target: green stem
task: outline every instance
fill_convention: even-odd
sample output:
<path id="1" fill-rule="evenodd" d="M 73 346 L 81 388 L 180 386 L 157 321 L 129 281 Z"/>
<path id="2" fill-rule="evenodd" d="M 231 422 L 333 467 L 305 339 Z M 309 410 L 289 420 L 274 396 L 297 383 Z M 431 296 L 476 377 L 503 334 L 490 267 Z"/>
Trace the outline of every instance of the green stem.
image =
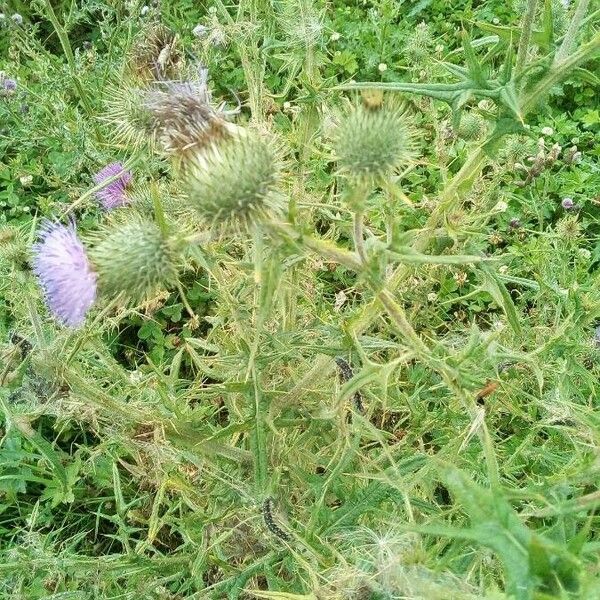
<path id="1" fill-rule="evenodd" d="M 268 408 L 257 381 L 256 371 L 253 369 L 252 375 L 254 391 L 254 427 L 252 432 L 251 441 L 254 469 L 254 479 L 257 493 L 261 494 L 265 492 L 267 488 L 268 470 L 267 437 L 266 416 L 268 413 Z"/>
<path id="2" fill-rule="evenodd" d="M 538 0 L 528 0 L 527 9 L 523 18 L 521 28 L 521 32 L 520 36 L 515 69 L 517 74 L 521 72 L 527 61 L 527 56 L 530 44 L 534 18 L 537 6 Z"/>
<path id="3" fill-rule="evenodd" d="M 50 0 L 44 0 L 45 7 L 48 18 L 52 24 L 61 44 L 64 53 L 68 63 L 72 78 L 82 105 L 89 116 L 92 116 L 94 112 L 87 93 L 84 88 L 78 76 L 74 57 L 68 36 L 65 29 L 59 22 Z"/>
<path id="4" fill-rule="evenodd" d="M 587 10 L 589 4 L 589 0 L 581 0 L 579 1 L 561 45 L 555 56 L 554 62 L 555 66 L 565 60 L 572 50 L 575 43 L 576 37 L 579 31 Z"/>
<path id="5" fill-rule="evenodd" d="M 297 231 L 287 224 L 274 222 L 269 223 L 265 226 L 266 230 L 275 235 L 283 235 L 297 243 L 312 250 L 326 259 L 340 264 L 350 269 L 357 271 L 361 270 L 362 264 L 359 258 L 356 254 L 341 248 L 335 244 L 321 239 L 315 238 Z"/>
<path id="6" fill-rule="evenodd" d="M 356 251 L 362 263 L 367 263 L 367 257 L 364 240 L 364 233 L 363 229 L 364 217 L 364 213 L 361 211 L 357 211 L 354 215 L 354 242 Z"/>

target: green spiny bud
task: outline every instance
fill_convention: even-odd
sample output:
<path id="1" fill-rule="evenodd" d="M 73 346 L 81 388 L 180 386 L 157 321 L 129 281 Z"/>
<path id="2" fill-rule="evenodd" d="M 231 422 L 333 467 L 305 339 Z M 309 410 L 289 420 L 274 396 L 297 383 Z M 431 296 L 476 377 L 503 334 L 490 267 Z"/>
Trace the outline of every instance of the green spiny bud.
<path id="1" fill-rule="evenodd" d="M 138 304 L 146 299 L 159 288 L 174 283 L 177 277 L 177 253 L 173 241 L 165 237 L 158 226 L 154 222 L 140 218 L 128 222 L 111 224 L 104 231 L 100 240 L 90 251 L 90 258 L 93 266 L 98 275 L 98 282 L 101 293 L 113 297 L 123 293 L 132 303 Z"/>
<path id="2" fill-rule="evenodd" d="M 334 151 L 341 172 L 351 177 L 363 178 L 381 176 L 395 171 L 403 164 L 412 159 L 415 153 L 414 134 L 405 114 L 399 110 L 383 107 L 374 110 L 360 105 L 347 115 L 338 126 L 334 136 Z"/>
<path id="3" fill-rule="evenodd" d="M 28 256 L 28 245 L 22 231 L 15 227 L 8 225 L 4 225 L 0 227 L 0 266 L 9 266 L 9 265 L 22 267 L 26 264 Z"/>
<path id="4" fill-rule="evenodd" d="M 485 123 L 483 119 L 474 113 L 464 113 L 461 115 L 460 124 L 457 133 L 460 138 L 468 141 L 478 139 L 485 129 Z"/>
<path id="5" fill-rule="evenodd" d="M 255 133 L 247 133 L 242 136 L 227 140 L 220 144 L 213 144 L 211 148 L 197 157 L 188 174 L 188 197 L 192 206 L 205 222 L 227 228 L 244 228 L 256 222 L 266 220 L 269 216 L 279 214 L 282 210 L 282 198 L 277 192 L 280 175 L 280 169 L 277 148 L 272 141 L 267 140 Z"/>

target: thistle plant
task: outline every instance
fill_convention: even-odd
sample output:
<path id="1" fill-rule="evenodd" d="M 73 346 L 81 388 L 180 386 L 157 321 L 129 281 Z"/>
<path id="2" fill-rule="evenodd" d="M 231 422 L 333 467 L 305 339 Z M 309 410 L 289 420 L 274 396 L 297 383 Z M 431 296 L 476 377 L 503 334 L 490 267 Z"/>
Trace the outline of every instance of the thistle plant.
<path id="1" fill-rule="evenodd" d="M 209 15 L 244 35 L 210 52 L 240 65 L 220 86 L 246 86 L 237 112 L 213 101 L 204 71 L 193 81 L 176 72 L 174 33 L 150 38 L 147 59 L 140 34 L 133 46 L 141 60 L 160 66 L 151 76 L 122 81 L 123 95 L 104 123 L 109 141 L 116 132 L 121 160 L 96 172 L 93 186 L 68 206 L 48 192 L 44 210 L 57 212 L 57 220 L 44 223 L 33 249 L 33 274 L 20 266 L 19 278 L 39 284 L 48 312 L 33 294 L 20 304 L 10 276 L 0 281 L 20 334 L 0 348 L 0 407 L 5 419 L 0 447 L 3 515 L 24 533 L 51 530 L 51 539 L 14 550 L 0 568 L 32 589 L 55 595 L 91 589 L 112 597 L 301 598 L 423 597 L 476 599 L 593 598 L 598 588 L 595 551 L 597 366 L 590 350 L 600 318 L 600 295 L 589 236 L 596 222 L 581 207 L 595 203 L 579 170 L 588 157 L 587 140 L 541 139 L 530 161 L 521 157 L 541 126 L 530 117 L 565 80 L 595 80 L 584 69 L 600 50 L 586 0 L 559 14 L 554 2 L 526 1 L 519 28 L 472 21 L 482 37 L 463 32 L 461 46 L 445 52 L 445 81 L 412 83 L 401 58 L 382 56 L 388 69 L 369 70 L 386 81 L 330 83 L 353 46 L 329 52 L 320 31 L 330 14 L 303 0 L 283 5 L 240 1 L 237 13 L 218 1 Z M 426 61 L 439 30 L 433 18 L 430 26 L 414 26 L 411 54 Z M 25 236 L 0 229 L 0 252 Z M 104 210 L 85 212 L 85 200 L 95 195 Z M 570 175 L 554 186 L 549 177 L 561 168 Z M 58 220 L 60 210 L 77 218 L 78 226 Z M 66 48 L 71 21 L 57 29 Z M 28 409 L 14 399 L 29 392 L 33 396 Z M 429 12 L 436 3 L 419 3 L 409 10 Z M 78 330 L 97 308 L 94 325 Z M 159 10 L 149 9 L 140 18 L 158 18 Z"/>

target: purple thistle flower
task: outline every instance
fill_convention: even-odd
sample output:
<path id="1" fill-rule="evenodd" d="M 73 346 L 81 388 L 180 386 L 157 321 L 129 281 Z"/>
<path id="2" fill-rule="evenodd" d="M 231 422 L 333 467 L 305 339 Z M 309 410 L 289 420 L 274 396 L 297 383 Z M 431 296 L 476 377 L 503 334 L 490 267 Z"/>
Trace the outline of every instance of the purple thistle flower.
<path id="1" fill-rule="evenodd" d="M 92 269 L 83 245 L 77 236 L 74 224 L 68 226 L 58 223 L 47 221 L 43 225 L 39 242 L 34 245 L 33 269 L 45 294 L 46 303 L 56 318 L 62 323 L 71 327 L 79 327 L 84 321 L 86 314 L 95 301 L 97 288 L 96 274 Z"/>
<path id="2" fill-rule="evenodd" d="M 565 197 L 562 201 L 561 204 L 564 210 L 569 210 L 573 209 L 575 205 L 573 199 L 569 197 Z"/>
<path id="3" fill-rule="evenodd" d="M 94 182 L 99 185 L 113 176 L 121 175 L 96 193 L 104 209 L 109 211 L 128 203 L 129 199 L 126 194 L 126 188 L 132 180 L 132 175 L 130 171 L 125 171 L 121 162 L 110 163 L 94 176 Z"/>

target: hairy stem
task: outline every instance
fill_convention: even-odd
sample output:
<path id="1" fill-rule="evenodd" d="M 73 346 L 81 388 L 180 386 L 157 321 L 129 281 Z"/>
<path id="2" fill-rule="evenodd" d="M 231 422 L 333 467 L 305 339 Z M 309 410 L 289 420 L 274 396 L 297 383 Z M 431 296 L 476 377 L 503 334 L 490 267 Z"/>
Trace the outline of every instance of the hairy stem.
<path id="1" fill-rule="evenodd" d="M 357 211 L 354 215 L 354 242 L 356 251 L 362 263 L 367 263 L 367 257 L 364 240 L 364 233 L 363 229 L 364 219 L 364 213 L 361 211 Z"/>
<path id="2" fill-rule="evenodd" d="M 519 74 L 525 65 L 530 44 L 534 18 L 537 6 L 538 0 L 528 0 L 526 11 L 521 24 L 521 32 L 520 36 L 516 62 L 516 73 Z"/>
<path id="3" fill-rule="evenodd" d="M 588 8 L 589 0 L 579 0 L 579 1 L 561 45 L 555 56 L 554 62 L 555 66 L 565 60 L 572 51 L 574 46 L 577 35 Z"/>

